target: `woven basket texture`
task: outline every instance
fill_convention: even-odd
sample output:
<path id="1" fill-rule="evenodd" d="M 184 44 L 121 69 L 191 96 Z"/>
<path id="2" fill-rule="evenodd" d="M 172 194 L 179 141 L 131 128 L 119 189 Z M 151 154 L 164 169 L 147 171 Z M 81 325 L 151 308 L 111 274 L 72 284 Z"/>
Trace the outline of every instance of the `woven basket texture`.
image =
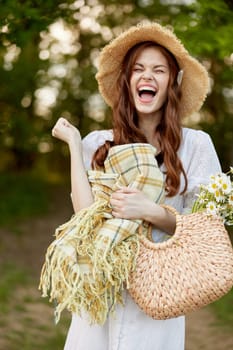
<path id="1" fill-rule="evenodd" d="M 155 319 L 167 319 L 187 314 L 213 302 L 225 295 L 232 288 L 233 282 L 233 252 L 232 245 L 221 219 L 215 216 L 208 216 L 204 213 L 196 213 L 185 215 L 179 215 L 176 211 L 176 220 L 177 222 L 175 234 L 167 241 L 160 243 L 153 243 L 144 236 L 140 236 L 140 249 L 137 261 L 136 270 L 130 275 L 130 285 L 129 292 L 134 300 L 145 313 Z M 174 208 L 167 208 L 174 212 Z"/>

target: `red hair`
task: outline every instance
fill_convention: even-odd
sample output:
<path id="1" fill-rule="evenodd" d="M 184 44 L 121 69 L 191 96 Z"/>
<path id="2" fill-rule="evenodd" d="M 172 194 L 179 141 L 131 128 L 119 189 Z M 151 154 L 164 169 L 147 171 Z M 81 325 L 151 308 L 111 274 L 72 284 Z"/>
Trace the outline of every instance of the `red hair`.
<path id="1" fill-rule="evenodd" d="M 178 193 L 180 186 L 180 175 L 183 174 L 185 181 L 185 186 L 181 193 L 182 194 L 187 190 L 187 178 L 180 159 L 177 154 L 181 141 L 182 136 L 181 129 L 181 123 L 179 115 L 179 109 L 181 94 L 180 88 L 177 83 L 176 79 L 179 71 L 179 67 L 175 58 L 168 50 L 163 47 L 152 42 L 144 42 L 136 45 L 129 50 L 123 61 L 122 68 L 117 84 L 117 91 L 118 97 L 116 105 L 113 108 L 113 141 L 106 141 L 104 145 L 97 149 L 93 157 L 92 166 L 96 168 L 103 167 L 109 148 L 115 145 L 134 143 L 148 143 L 147 139 L 138 126 L 138 117 L 135 109 L 129 84 L 133 67 L 137 58 L 144 49 L 150 47 L 154 47 L 158 48 L 167 60 L 169 67 L 169 77 L 167 99 L 163 107 L 163 115 L 160 122 L 155 131 L 155 133 L 159 142 L 161 151 L 158 160 L 164 163 L 166 170 L 166 185 L 167 195 L 171 197 Z"/>

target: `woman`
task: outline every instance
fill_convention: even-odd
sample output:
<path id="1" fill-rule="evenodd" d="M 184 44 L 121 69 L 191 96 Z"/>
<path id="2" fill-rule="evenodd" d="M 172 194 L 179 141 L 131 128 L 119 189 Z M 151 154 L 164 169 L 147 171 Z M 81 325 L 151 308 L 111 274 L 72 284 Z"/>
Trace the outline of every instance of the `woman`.
<path id="1" fill-rule="evenodd" d="M 213 145 L 208 135 L 203 132 L 181 127 L 181 119 L 199 110 L 208 92 L 208 75 L 203 66 L 190 56 L 181 43 L 171 31 L 155 23 L 145 23 L 129 29 L 104 48 L 100 56 L 100 64 L 97 76 L 100 90 L 106 102 L 113 108 L 113 130 L 94 131 L 81 140 L 79 131 L 64 118 L 60 118 L 53 129 L 52 135 L 68 143 L 71 157 L 71 179 L 73 208 L 75 212 L 90 205 L 93 201 L 92 192 L 84 169 L 101 167 L 111 146 L 129 143 L 149 143 L 157 149 L 157 159 L 165 175 L 166 195 L 165 203 L 174 207 L 181 213 L 190 208 L 200 183 L 207 182 L 209 175 L 220 170 L 219 162 Z M 184 350 L 185 316 L 167 320 L 154 320 L 143 313 L 133 301 L 127 292 L 124 292 L 124 306 L 117 306 L 116 316 L 110 316 L 103 326 L 89 324 L 87 320 L 74 314 L 64 350 L 136 350 Z M 154 242 L 162 241 L 174 232 L 176 224 L 174 216 L 161 206 L 148 198 L 139 190 L 123 187 L 112 194 L 110 202 L 113 216 L 117 218 L 132 219 L 141 219 L 152 223 L 154 228 L 152 233 Z"/>

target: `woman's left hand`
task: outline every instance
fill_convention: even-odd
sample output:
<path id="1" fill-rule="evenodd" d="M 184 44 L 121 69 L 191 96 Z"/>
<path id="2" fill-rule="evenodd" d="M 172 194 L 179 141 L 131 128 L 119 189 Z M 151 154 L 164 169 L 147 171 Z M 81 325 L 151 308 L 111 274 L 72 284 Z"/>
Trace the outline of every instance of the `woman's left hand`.
<path id="1" fill-rule="evenodd" d="M 145 215 L 148 211 L 148 208 L 155 203 L 150 200 L 143 192 L 136 189 L 131 188 L 127 187 L 123 187 L 118 190 L 111 195 L 110 204 L 112 208 L 112 215 L 117 218 L 128 219 L 144 219 Z"/>
<path id="2" fill-rule="evenodd" d="M 149 222 L 154 226 L 163 231 L 169 234 L 173 234 L 175 230 L 176 224 L 176 220 L 175 216 L 168 211 L 157 203 L 154 202 L 149 198 L 143 192 L 136 189 L 126 187 L 122 187 L 111 195 L 110 202 L 111 207 L 112 205 L 112 213 L 113 217 L 131 220 L 135 220 L 140 219 Z"/>

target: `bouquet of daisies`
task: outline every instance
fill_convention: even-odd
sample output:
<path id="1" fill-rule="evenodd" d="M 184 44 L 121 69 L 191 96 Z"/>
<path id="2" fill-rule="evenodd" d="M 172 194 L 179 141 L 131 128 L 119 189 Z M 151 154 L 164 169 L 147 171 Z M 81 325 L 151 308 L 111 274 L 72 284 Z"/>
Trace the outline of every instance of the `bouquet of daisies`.
<path id="1" fill-rule="evenodd" d="M 197 199 L 194 203 L 192 210 L 192 212 L 196 212 L 206 210 L 207 214 L 212 215 L 219 215 L 223 220 L 225 224 L 230 226 L 233 225 L 233 183 L 231 179 L 233 172 L 233 167 L 230 167 L 230 171 L 226 173 L 219 173 L 210 176 L 210 182 L 206 185 L 200 185 L 200 192 Z"/>

